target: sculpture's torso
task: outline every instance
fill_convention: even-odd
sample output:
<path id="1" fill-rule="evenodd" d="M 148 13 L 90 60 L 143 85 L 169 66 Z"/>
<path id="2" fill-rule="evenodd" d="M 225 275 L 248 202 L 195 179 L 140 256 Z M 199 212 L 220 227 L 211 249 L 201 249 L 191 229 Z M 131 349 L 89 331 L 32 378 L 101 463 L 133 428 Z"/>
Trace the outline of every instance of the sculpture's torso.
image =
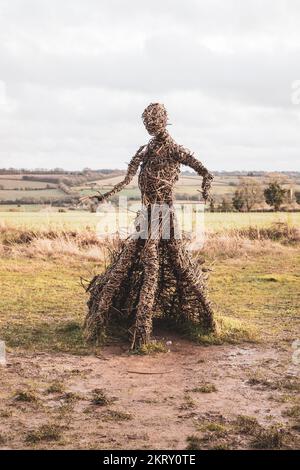
<path id="1" fill-rule="evenodd" d="M 175 159 L 176 148 L 176 144 L 169 135 L 168 137 L 160 140 L 156 138 L 151 139 L 145 151 L 142 162 L 138 181 L 142 196 L 142 202 L 144 205 L 158 203 L 166 203 L 171 204 L 174 198 L 173 192 L 175 184 L 178 179 L 180 171 L 180 163 Z"/>

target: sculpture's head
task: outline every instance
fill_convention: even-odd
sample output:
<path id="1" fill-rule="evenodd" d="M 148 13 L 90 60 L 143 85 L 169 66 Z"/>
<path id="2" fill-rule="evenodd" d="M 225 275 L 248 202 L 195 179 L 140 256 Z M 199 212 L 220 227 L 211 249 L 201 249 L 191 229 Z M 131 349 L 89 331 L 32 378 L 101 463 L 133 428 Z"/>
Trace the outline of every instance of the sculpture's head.
<path id="1" fill-rule="evenodd" d="M 142 115 L 143 122 L 149 134 L 155 136 L 161 134 L 165 130 L 167 123 L 167 112 L 163 104 L 157 103 L 151 103 L 144 111 Z"/>

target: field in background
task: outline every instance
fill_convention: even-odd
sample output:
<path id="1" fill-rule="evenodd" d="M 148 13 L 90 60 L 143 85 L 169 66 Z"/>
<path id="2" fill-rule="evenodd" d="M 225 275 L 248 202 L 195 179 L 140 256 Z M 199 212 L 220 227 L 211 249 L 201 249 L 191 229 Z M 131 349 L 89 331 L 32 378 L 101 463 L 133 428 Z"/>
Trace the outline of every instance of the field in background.
<path id="1" fill-rule="evenodd" d="M 25 190 L 35 188 L 33 189 L 40 188 L 45 189 L 49 186 L 55 189 L 55 185 L 53 184 L 48 183 L 40 181 L 29 181 L 18 179 L 10 179 L 0 178 L 0 187 L 4 188 L 6 190 L 22 189 Z M 3 197 L 3 195 L 1 192 L 1 196 Z"/>
<path id="2" fill-rule="evenodd" d="M 116 170 L 110 170 L 104 173 L 100 171 L 69 173 L 48 173 L 42 174 L 36 173 L 10 174 L 0 175 L 0 202 L 18 202 L 21 206 L 23 202 L 40 204 L 54 202 L 58 207 L 60 202 L 70 206 L 74 205 L 80 196 L 94 194 L 98 191 L 103 193 L 111 189 L 124 178 L 124 171 Z M 230 200 L 239 184 L 246 175 L 220 173 L 215 175 L 212 187 L 212 192 L 215 203 L 219 204 L 224 198 Z M 175 192 L 177 199 L 188 200 L 200 199 L 200 193 L 202 178 L 192 173 L 182 173 L 176 185 Z M 283 186 L 294 193 L 300 191 L 300 175 L 296 172 L 289 175 L 279 174 L 278 178 L 282 180 Z M 138 199 L 140 195 L 137 176 L 135 176 L 128 186 L 119 193 L 133 199 Z M 255 180 L 263 186 L 266 182 L 267 174 L 262 173 L 254 176 Z"/>
<path id="3" fill-rule="evenodd" d="M 6 200 L 15 200 L 23 197 L 37 199 L 43 198 L 56 200 L 57 199 L 64 196 L 64 194 L 58 187 L 53 189 L 27 189 L 26 191 L 13 189 L 5 189 L 0 191 L 0 195 L 1 199 Z"/>
<path id="4" fill-rule="evenodd" d="M 236 176 L 215 176 L 212 185 L 212 194 L 214 195 L 215 199 L 220 201 L 223 197 L 228 198 L 232 197 L 240 181 L 240 177 Z M 182 174 L 177 183 L 175 189 L 175 195 L 181 198 L 185 196 L 186 201 L 193 197 L 199 196 L 199 191 L 201 188 L 202 179 L 200 176 L 196 175 L 187 176 Z M 80 193 L 80 195 L 85 195 L 98 190 L 103 193 L 110 190 L 114 185 L 118 183 L 123 179 L 124 175 L 118 175 L 120 176 L 109 177 L 102 180 L 94 181 L 76 188 Z M 136 175 L 128 186 L 121 191 L 120 194 L 137 198 L 140 194 L 138 187 L 138 179 Z M 300 191 L 300 179 L 295 178 L 293 181 L 293 191 Z M 265 176 L 254 178 L 263 185 L 265 181 Z M 287 189 L 291 186 L 287 184 L 283 186 Z"/>

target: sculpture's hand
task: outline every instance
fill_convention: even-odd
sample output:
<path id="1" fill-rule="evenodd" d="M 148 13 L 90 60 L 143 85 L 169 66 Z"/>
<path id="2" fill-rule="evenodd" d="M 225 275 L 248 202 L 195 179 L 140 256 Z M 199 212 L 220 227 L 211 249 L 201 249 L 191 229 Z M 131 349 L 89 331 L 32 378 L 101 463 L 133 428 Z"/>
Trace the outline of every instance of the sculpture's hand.
<path id="1" fill-rule="evenodd" d="M 202 195 L 205 202 L 205 203 L 210 200 L 212 196 L 210 195 L 211 183 L 213 179 L 213 175 L 207 172 L 208 173 L 203 176 L 202 185 Z"/>
<path id="2" fill-rule="evenodd" d="M 209 197 L 209 195 L 207 191 L 208 190 L 203 190 L 202 192 L 202 196 L 204 200 L 205 204 L 206 203 Z"/>
<path id="3" fill-rule="evenodd" d="M 208 190 L 204 189 L 200 190 L 196 190 L 200 193 L 201 193 L 204 201 L 204 203 L 206 203 L 210 201 L 211 201 L 212 197 Z"/>
<path id="4" fill-rule="evenodd" d="M 80 203 L 84 203 L 89 201 L 92 202 L 102 202 L 104 198 L 103 195 L 93 195 L 89 196 L 82 196 L 79 200 Z"/>
<path id="5" fill-rule="evenodd" d="M 198 175 L 202 176 L 202 183 L 201 190 L 199 190 L 202 194 L 205 204 L 211 198 L 210 193 L 211 183 L 213 179 L 213 175 L 206 169 L 200 161 L 196 159 L 190 151 L 186 149 L 181 146 L 177 145 L 176 159 L 182 164 L 186 165 L 193 169 Z"/>

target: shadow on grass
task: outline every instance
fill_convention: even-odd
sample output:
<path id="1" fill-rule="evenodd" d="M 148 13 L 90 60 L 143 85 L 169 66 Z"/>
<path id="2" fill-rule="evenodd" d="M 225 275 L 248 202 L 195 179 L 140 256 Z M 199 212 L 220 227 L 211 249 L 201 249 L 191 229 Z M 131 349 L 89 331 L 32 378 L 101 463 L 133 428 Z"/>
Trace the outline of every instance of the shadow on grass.
<path id="1" fill-rule="evenodd" d="M 258 331 L 255 327 L 244 321 L 221 315 L 216 315 L 216 331 L 209 333 L 200 325 L 190 322 L 183 322 L 180 318 L 179 320 L 163 317 L 157 317 L 153 319 L 153 337 L 156 339 L 134 352 L 144 354 L 149 354 L 157 352 L 165 352 L 169 349 L 159 339 L 173 333 L 180 336 L 185 339 L 188 339 L 199 344 L 206 345 L 238 344 L 247 342 L 252 343 L 259 341 Z M 132 328 L 133 317 L 125 319 L 120 316 L 116 315 L 110 323 L 104 342 L 121 342 L 129 345 L 129 339 L 128 330 Z"/>
<path id="2" fill-rule="evenodd" d="M 67 321 L 58 323 L 56 322 L 41 323 L 33 325 L 28 325 L 19 323 L 15 324 L 8 324 L 1 328 L 1 338 L 6 342 L 8 347 L 17 348 L 21 348 L 39 351 L 49 351 L 66 352 L 76 354 L 89 354 L 92 349 L 84 341 L 82 326 L 79 322 L 73 321 Z"/>
<path id="3" fill-rule="evenodd" d="M 85 343 L 83 328 L 80 322 L 72 320 L 58 323 L 53 321 L 35 324 L 33 325 L 20 323 L 8 324 L 2 327 L 0 332 L 2 340 L 6 341 L 8 347 L 26 349 L 36 351 L 45 351 L 64 352 L 74 354 L 85 355 L 93 353 L 94 349 L 93 345 Z M 217 328 L 215 332 L 207 333 L 201 326 L 190 323 L 178 322 L 156 318 L 154 322 L 154 335 L 158 334 L 160 337 L 160 331 L 182 335 L 182 337 L 203 345 L 220 345 L 225 343 L 234 344 L 246 342 L 254 342 L 258 341 L 256 329 L 241 321 L 228 317 L 220 316 L 216 318 Z M 128 336 L 128 325 L 124 322 L 114 322 L 109 330 L 105 340 L 102 344 L 120 343 L 129 345 Z"/>

